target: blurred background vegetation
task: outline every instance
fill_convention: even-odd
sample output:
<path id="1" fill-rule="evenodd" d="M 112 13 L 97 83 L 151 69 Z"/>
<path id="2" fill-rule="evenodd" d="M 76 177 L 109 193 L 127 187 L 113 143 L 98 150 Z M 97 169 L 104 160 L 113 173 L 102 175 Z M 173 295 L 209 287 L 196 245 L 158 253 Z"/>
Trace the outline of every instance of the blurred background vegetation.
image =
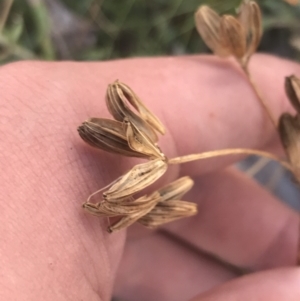
<path id="1" fill-rule="evenodd" d="M 222 13 L 234 12 L 241 0 L 126 0 L 20 0 L 0 0 L 0 63 L 5 63 L 10 61 L 35 58 L 49 60 L 105 60 L 115 58 L 135 56 L 144 56 L 208 52 L 208 51 L 195 30 L 193 16 L 196 9 L 202 4 L 207 4 Z M 300 58 L 300 6 L 297 0 L 260 0 L 259 3 L 263 11 L 265 34 L 259 50 L 295 59 Z"/>

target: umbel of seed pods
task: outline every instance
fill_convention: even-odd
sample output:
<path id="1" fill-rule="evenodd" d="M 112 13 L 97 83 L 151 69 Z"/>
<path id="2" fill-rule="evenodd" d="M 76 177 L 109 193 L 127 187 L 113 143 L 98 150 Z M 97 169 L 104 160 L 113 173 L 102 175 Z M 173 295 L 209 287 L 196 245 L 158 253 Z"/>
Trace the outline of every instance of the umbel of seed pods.
<path id="1" fill-rule="evenodd" d="M 205 5 L 199 7 L 195 14 L 195 22 L 197 30 L 205 43 L 217 56 L 225 58 L 230 57 L 235 58 L 247 77 L 254 90 L 258 99 L 268 115 L 274 126 L 277 127 L 277 121 L 268 107 L 265 101 L 254 83 L 248 68 L 250 58 L 256 51 L 262 36 L 262 18 L 261 11 L 258 5 L 255 1 L 243 0 L 237 11 L 237 15 L 235 16 L 225 14 L 221 16 L 209 7 Z"/>
<path id="2" fill-rule="evenodd" d="M 123 83 L 117 81 L 107 87 L 106 104 L 109 111 L 115 120 L 100 118 L 91 118 L 84 122 L 78 129 L 81 138 L 91 146 L 113 153 L 126 156 L 143 158 L 149 161 L 136 165 L 126 173 L 104 188 L 101 201 L 97 203 L 90 202 L 94 192 L 82 206 L 88 212 L 97 216 L 110 217 L 119 217 L 119 219 L 108 227 L 108 231 L 112 232 L 127 227 L 137 221 L 146 227 L 153 228 L 165 223 L 178 219 L 196 214 L 197 210 L 196 204 L 180 200 L 183 195 L 193 186 L 193 181 L 188 177 L 183 177 L 150 194 L 135 199 L 134 195 L 153 183 L 167 171 L 168 161 L 158 145 L 158 133 L 164 134 L 165 130 L 163 125 L 160 121 L 143 103 L 139 98 L 128 86 Z"/>

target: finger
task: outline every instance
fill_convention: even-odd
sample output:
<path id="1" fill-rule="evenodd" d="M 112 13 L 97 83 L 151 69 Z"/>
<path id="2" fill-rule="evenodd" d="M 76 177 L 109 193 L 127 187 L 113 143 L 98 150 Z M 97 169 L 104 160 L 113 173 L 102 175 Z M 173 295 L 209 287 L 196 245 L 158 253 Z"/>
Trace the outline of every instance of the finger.
<path id="1" fill-rule="evenodd" d="M 30 67 L 18 75 L 18 65 L 4 68 L 0 72 L 1 97 L 0 104 L 1 117 L 0 170 L 1 187 L 0 198 L 0 238 L 1 267 L 0 280 L 0 299 L 5 300 L 79 300 L 110 300 L 115 275 L 121 256 L 125 239 L 125 231 L 110 235 L 106 232 L 107 223 L 106 219 L 96 219 L 83 213 L 81 205 L 105 172 L 95 159 L 83 157 L 75 146 L 78 139 L 76 131 L 77 117 L 73 122 L 73 126 L 69 128 L 70 120 L 76 116 L 76 109 L 68 104 L 68 92 L 59 92 L 64 89 L 70 92 L 70 98 L 74 97 L 64 83 L 60 83 L 59 71 L 55 80 L 48 77 L 49 73 L 45 70 L 45 78 L 40 70 L 39 79 L 26 78 L 25 71 L 31 73 Z"/>
<path id="2" fill-rule="evenodd" d="M 155 112 L 167 126 L 167 135 L 161 139 L 162 150 L 170 157 L 216 149 L 236 147 L 265 148 L 272 144 L 272 148 L 278 145 L 277 135 L 257 99 L 244 75 L 232 62 L 209 56 L 182 57 L 146 59 L 133 59 L 91 64 L 81 64 L 71 63 L 65 64 L 23 63 L 18 66 L 18 81 L 29 81 L 32 85 L 28 101 L 23 102 L 34 105 L 36 96 L 34 87 L 38 87 L 39 94 L 46 103 L 63 104 L 54 108 L 48 107 L 50 114 L 65 115 L 64 121 L 72 128 L 80 122 L 93 115 L 110 118 L 105 105 L 104 97 L 107 85 L 117 78 L 131 86 L 151 110 Z M 283 112 L 291 109 L 284 94 L 283 83 L 284 78 L 287 74 L 300 73 L 299 65 L 288 61 L 265 55 L 258 55 L 253 58 L 250 66 L 255 82 L 269 104 L 271 110 L 277 117 Z M 198 174 L 213 170 L 234 160 L 229 158 L 220 160 L 211 160 L 207 163 L 198 162 L 182 166 L 191 174 Z M 9 83 L 3 81 L 2 86 L 5 92 L 9 88 Z M 8 77 L 13 67 L 8 67 L 4 70 Z M 13 98 L 17 91 L 12 90 L 9 95 Z"/>
<path id="3" fill-rule="evenodd" d="M 299 242 L 299 218 L 298 214 L 280 202 L 267 191 L 236 170 L 232 168 L 221 172 L 197 178 L 193 190 L 183 199 L 198 202 L 198 212 L 196 216 L 166 225 L 165 228 L 199 248 L 213 254 L 234 265 L 248 269 L 255 270 L 271 268 L 281 266 L 290 266 L 296 264 Z"/>
<path id="4" fill-rule="evenodd" d="M 217 263 L 203 254 L 196 251 L 184 245 L 161 234 L 157 233 L 138 240 L 128 240 L 125 249 L 115 286 L 114 295 L 117 299 L 124 300 L 145 300 L 143 301 L 162 300 L 167 301 L 186 300 L 200 293 L 211 289 L 224 282 L 236 277 L 236 273 Z"/>
<path id="5" fill-rule="evenodd" d="M 299 268 L 291 268 L 287 269 L 280 269 L 257 273 L 236 279 L 225 284 L 204 294 L 192 299 L 194 301 L 217 301 L 221 300 L 224 301 L 241 300 L 245 301 L 260 300 L 276 301 L 280 300 L 289 301 L 297 301 L 300 297 L 300 289 L 299 285 L 300 277 L 300 272 Z"/>

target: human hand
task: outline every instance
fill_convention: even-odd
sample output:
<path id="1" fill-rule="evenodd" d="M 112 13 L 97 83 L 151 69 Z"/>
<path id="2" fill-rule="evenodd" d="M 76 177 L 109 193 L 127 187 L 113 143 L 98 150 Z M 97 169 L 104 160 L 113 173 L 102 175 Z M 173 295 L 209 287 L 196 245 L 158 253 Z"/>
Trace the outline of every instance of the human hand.
<path id="1" fill-rule="evenodd" d="M 295 267 L 298 249 L 299 229 L 299 215 L 281 203 L 262 188 L 228 165 L 237 159 L 232 157 L 191 163 L 172 167 L 160 183 L 169 182 L 181 175 L 191 175 L 195 181 L 194 190 L 183 199 L 198 202 L 198 216 L 169 224 L 157 231 L 144 230 L 141 226 L 131 226 L 125 248 L 126 230 L 111 234 L 106 233 L 107 221 L 86 214 L 79 207 L 90 193 L 106 185 L 130 168 L 136 160 L 107 153 L 90 148 L 81 141 L 76 131 L 77 126 L 88 117 L 108 117 L 104 96 L 107 84 L 118 79 L 130 85 L 152 111 L 159 116 L 167 128 L 167 135 L 161 139 L 160 146 L 168 157 L 231 147 L 259 148 L 280 153 L 278 138 L 243 75 L 228 62 L 205 56 L 186 57 L 124 60 L 111 62 L 91 63 L 18 63 L 2 67 L 0 71 L 1 101 L 1 152 L 0 163 L 2 182 L 0 210 L 1 225 L 0 230 L 1 246 L 0 300 L 109 300 L 117 273 L 114 294 L 125 300 L 187 300 L 197 295 L 194 300 L 299 300 L 300 290 L 298 283 L 300 279 L 299 269 Z M 299 65 L 267 56 L 255 56 L 251 65 L 254 77 L 276 115 L 291 110 L 283 91 L 284 76 L 300 72 Z M 202 249 L 237 267 L 255 272 L 245 277 L 238 277 L 237 271 L 203 254 Z"/>

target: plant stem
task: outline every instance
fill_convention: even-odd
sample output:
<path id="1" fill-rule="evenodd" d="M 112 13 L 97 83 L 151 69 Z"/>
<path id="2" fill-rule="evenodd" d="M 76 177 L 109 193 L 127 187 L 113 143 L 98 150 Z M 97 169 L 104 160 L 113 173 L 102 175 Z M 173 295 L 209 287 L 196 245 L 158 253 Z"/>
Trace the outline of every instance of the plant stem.
<path id="1" fill-rule="evenodd" d="M 169 159 L 168 162 L 170 164 L 180 164 L 189 162 L 197 160 L 201 160 L 205 159 L 225 156 L 232 155 L 244 154 L 245 155 L 256 155 L 268 158 L 274 160 L 278 162 L 284 167 L 293 173 L 294 173 L 294 169 L 293 168 L 288 162 L 280 160 L 279 158 L 272 154 L 267 152 L 253 149 L 236 148 L 234 149 L 227 149 L 210 151 L 196 154 L 192 154 L 184 156 Z"/>
<path id="2" fill-rule="evenodd" d="M 248 67 L 241 63 L 240 62 L 241 67 L 248 79 L 250 84 L 252 87 L 256 95 L 271 121 L 274 126 L 276 129 L 277 130 L 278 123 L 277 123 L 276 119 L 265 101 L 260 92 L 250 73 L 248 69 Z"/>

